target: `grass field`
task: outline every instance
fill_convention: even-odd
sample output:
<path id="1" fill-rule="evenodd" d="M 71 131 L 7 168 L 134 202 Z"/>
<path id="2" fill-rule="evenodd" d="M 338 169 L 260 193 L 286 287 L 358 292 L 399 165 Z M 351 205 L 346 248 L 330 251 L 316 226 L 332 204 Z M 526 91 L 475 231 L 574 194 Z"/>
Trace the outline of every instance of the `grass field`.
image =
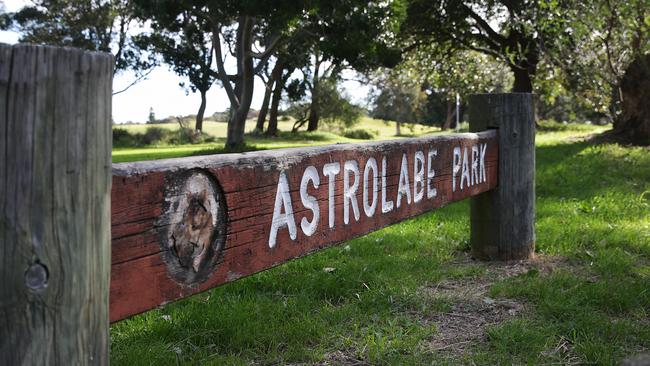
<path id="1" fill-rule="evenodd" d="M 609 144 L 594 145 L 579 138 L 604 129 L 585 125 L 548 125 L 543 125 L 537 136 L 537 251 L 535 260 L 506 264 L 485 264 L 469 259 L 469 209 L 466 200 L 348 242 L 336 247 L 113 325 L 111 329 L 111 362 L 116 365 L 222 365 L 329 364 L 333 365 L 510 364 L 583 364 L 614 365 L 626 356 L 650 351 L 650 150 Z M 186 147 L 114 151 L 114 161 L 187 155 L 215 146 Z M 257 140 L 254 144 L 265 147 L 291 146 L 342 141 L 333 134 L 321 140 Z M 388 126 L 382 137 L 393 134 Z"/>
<path id="2" fill-rule="evenodd" d="M 217 138 L 216 143 L 204 144 L 194 144 L 177 146 L 157 146 L 138 148 L 114 148 L 113 153 L 113 162 L 122 162 L 166 158 L 221 151 L 225 142 L 226 132 L 226 123 L 205 121 L 203 132 Z M 302 146 L 330 144 L 340 142 L 351 142 L 360 141 L 343 137 L 327 131 L 321 131 L 310 133 L 303 131 L 297 134 L 289 133 L 294 121 L 279 121 L 278 127 L 282 134 L 277 138 L 269 138 L 250 134 L 255 126 L 255 121 L 249 120 L 246 127 L 247 134 L 246 143 L 253 149 L 273 149 Z M 373 132 L 379 140 L 395 138 L 396 127 L 394 122 L 374 119 L 367 117 L 363 117 L 358 126 L 353 128 L 361 128 Z M 428 133 L 440 132 L 438 128 L 420 125 L 406 125 L 402 127 L 402 138 L 422 135 Z M 141 124 L 139 125 L 117 125 L 116 128 L 123 128 L 134 133 L 144 133 L 148 127 L 158 127 L 175 130 L 179 128 L 177 124 Z"/>

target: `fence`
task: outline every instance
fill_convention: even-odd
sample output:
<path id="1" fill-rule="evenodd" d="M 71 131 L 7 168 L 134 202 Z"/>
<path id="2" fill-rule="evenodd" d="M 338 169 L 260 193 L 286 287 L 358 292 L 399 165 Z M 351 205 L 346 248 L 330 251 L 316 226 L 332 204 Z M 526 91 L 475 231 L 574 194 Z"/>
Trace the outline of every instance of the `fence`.
<path id="1" fill-rule="evenodd" d="M 474 257 L 489 260 L 527 259 L 534 251 L 534 125 L 531 94 L 477 94 L 470 98 L 470 133 L 389 141 L 185 158 L 111 165 L 111 95 L 113 60 L 110 55 L 60 48 L 26 45 L 0 45 L 0 182 L 0 259 L 0 364 L 108 364 L 110 323 L 237 279 L 471 196 L 471 246 Z"/>

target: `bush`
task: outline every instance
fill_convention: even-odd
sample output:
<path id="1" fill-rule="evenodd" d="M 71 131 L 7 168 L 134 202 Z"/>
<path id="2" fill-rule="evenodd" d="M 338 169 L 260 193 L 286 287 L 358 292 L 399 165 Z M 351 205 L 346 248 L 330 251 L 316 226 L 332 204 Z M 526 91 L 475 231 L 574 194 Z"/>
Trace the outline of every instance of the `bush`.
<path id="1" fill-rule="evenodd" d="M 129 132 L 127 129 L 119 128 L 115 128 L 112 130 L 113 140 L 113 146 L 118 147 L 125 147 L 138 146 L 138 136 Z"/>
<path id="2" fill-rule="evenodd" d="M 196 132 L 190 128 L 182 128 L 178 130 L 173 130 L 157 127 L 148 127 L 144 134 L 140 133 L 134 133 L 122 128 L 113 128 L 113 147 L 139 147 L 149 145 L 160 145 L 169 144 L 174 145 L 204 143 L 209 143 L 217 141 L 215 137 L 205 133 L 201 134 Z"/>
<path id="3" fill-rule="evenodd" d="M 170 139 L 170 135 L 172 132 L 170 130 L 158 127 L 148 127 L 142 137 L 141 143 L 144 145 L 151 145 L 158 144 L 166 142 Z"/>
<path id="4" fill-rule="evenodd" d="M 368 140 L 374 139 L 378 134 L 377 131 L 368 130 L 362 129 L 349 129 L 344 131 L 343 136 L 349 138 L 353 139 Z"/>

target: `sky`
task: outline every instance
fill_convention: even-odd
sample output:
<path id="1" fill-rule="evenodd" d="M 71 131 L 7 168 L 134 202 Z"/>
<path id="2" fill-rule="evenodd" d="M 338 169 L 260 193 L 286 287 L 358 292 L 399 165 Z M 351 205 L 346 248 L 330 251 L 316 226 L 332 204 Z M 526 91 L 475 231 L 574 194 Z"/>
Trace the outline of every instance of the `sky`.
<path id="1" fill-rule="evenodd" d="M 113 96 L 113 119 L 116 123 L 135 122 L 144 122 L 148 119 L 150 108 L 152 108 L 157 118 L 192 114 L 196 114 L 200 103 L 200 95 L 196 93 L 191 93 L 178 85 L 185 80 L 172 73 L 167 65 L 162 65 L 149 74 L 146 80 L 141 81 L 131 87 L 126 91 Z M 220 86 L 215 84 L 208 93 L 207 98 L 206 117 L 218 111 L 224 111 L 229 105 L 226 93 Z M 367 85 L 362 85 L 355 81 L 344 81 L 342 87 L 355 103 L 363 103 L 370 90 Z M 114 75 L 113 90 L 118 91 L 126 87 L 135 80 L 134 72 L 121 72 Z M 264 88 L 262 81 L 256 76 L 252 108 L 259 109 L 263 98 Z M 12 12 L 17 10 L 29 2 L 24 0 L 0 0 L 4 5 L 6 11 Z M 0 31 L 0 43 L 6 43 L 13 44 L 18 42 L 19 35 L 13 32 Z M 353 72 L 348 72 L 343 76 L 347 78 L 353 78 Z"/>

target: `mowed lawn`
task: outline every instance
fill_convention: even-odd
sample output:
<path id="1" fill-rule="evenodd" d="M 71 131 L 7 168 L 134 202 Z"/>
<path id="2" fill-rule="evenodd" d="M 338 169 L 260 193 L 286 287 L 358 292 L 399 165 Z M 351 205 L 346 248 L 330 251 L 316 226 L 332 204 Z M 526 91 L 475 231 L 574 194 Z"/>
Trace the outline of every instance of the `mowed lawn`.
<path id="1" fill-rule="evenodd" d="M 118 323 L 111 326 L 111 362 L 115 365 L 231 365 L 321 364 L 325 365 L 518 364 L 618 364 L 623 357 L 650 351 L 650 150 L 643 148 L 585 142 L 581 137 L 605 130 L 594 126 L 544 124 L 537 136 L 537 256 L 533 261 L 504 264 L 479 263 L 469 259 L 469 202 L 460 202 L 332 248 Z M 216 148 L 212 146 L 190 146 L 114 151 L 114 161 L 122 161 L 188 155 L 202 149 Z M 350 140 L 320 132 L 316 138 L 257 140 L 252 143 L 262 147 L 297 146 Z M 392 137 L 394 126 L 386 126 L 384 137 Z"/>
<path id="2" fill-rule="evenodd" d="M 208 153 L 214 150 L 222 150 L 225 142 L 227 124 L 223 122 L 205 121 L 203 131 L 208 134 L 217 138 L 215 143 L 193 144 L 174 146 L 156 146 L 137 148 L 113 148 L 113 162 L 121 162 L 157 159 Z M 251 134 L 255 126 L 255 120 L 248 120 L 246 126 L 247 135 L 246 142 L 249 148 L 256 149 L 274 149 L 291 147 L 320 145 L 344 142 L 351 142 L 360 141 L 340 136 L 328 130 L 313 132 L 302 131 L 297 134 L 290 133 L 294 120 L 278 121 L 278 127 L 281 132 L 278 138 L 269 138 Z M 392 121 L 386 121 L 363 117 L 358 125 L 352 129 L 363 129 L 373 133 L 376 139 L 381 140 L 396 138 L 396 123 Z M 402 127 L 400 138 L 417 136 L 429 133 L 441 132 L 439 128 L 427 126 L 407 124 Z M 148 127 L 159 127 L 174 130 L 178 129 L 178 124 L 169 123 L 163 124 L 116 125 L 115 128 L 123 128 L 133 133 L 144 133 Z"/>

